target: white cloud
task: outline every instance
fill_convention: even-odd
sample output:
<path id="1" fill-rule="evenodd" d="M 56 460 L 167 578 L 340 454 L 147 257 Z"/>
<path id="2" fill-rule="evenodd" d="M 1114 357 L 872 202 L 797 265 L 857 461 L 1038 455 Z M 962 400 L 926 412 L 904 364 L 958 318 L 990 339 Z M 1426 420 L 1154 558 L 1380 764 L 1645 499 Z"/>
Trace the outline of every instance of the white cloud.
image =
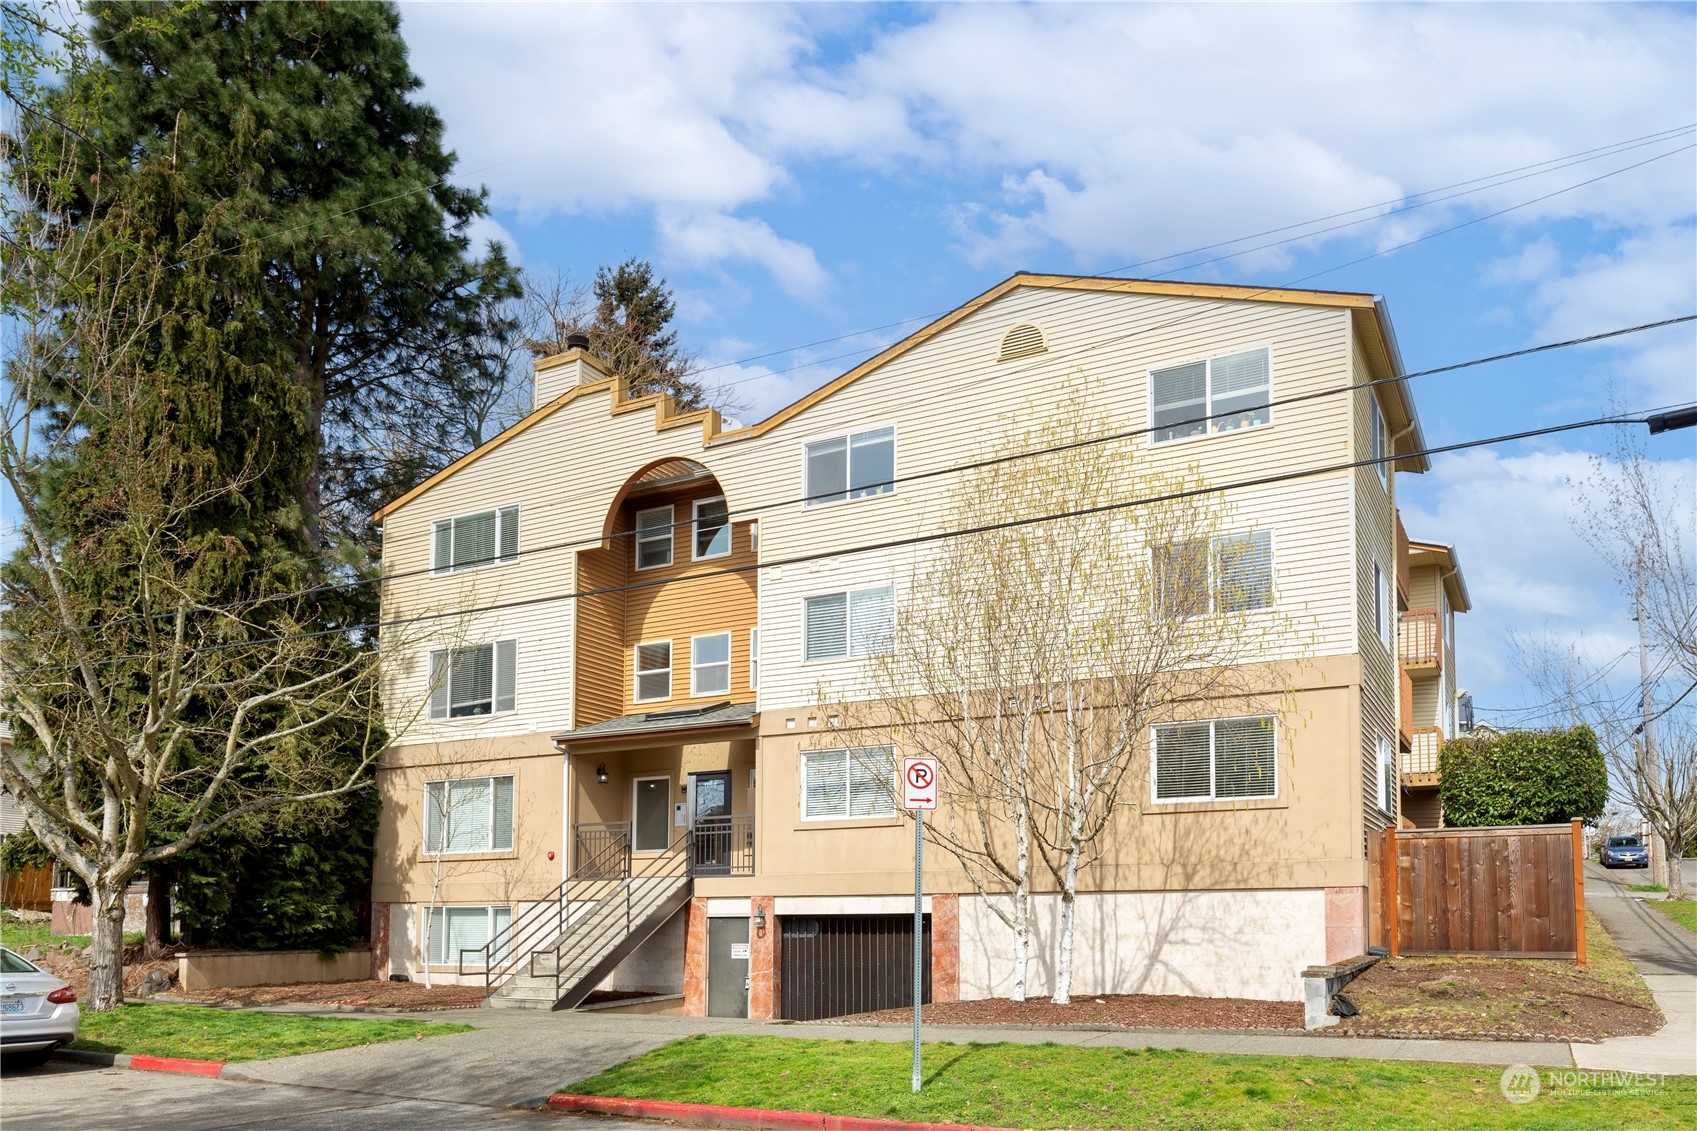
<path id="1" fill-rule="evenodd" d="M 522 251 L 516 239 L 493 217 L 485 215 L 474 218 L 467 227 L 467 235 L 470 240 L 473 253 L 477 255 L 486 255 L 488 244 L 498 242 L 503 245 L 508 261 L 521 267 L 524 262 Z"/>
<path id="2" fill-rule="evenodd" d="M 658 225 L 661 246 L 668 259 L 698 268 L 732 260 L 748 260 L 766 268 L 786 293 L 798 298 L 818 298 L 829 280 L 810 247 L 778 236 L 765 222 L 710 212 L 685 216 L 661 214 Z"/>

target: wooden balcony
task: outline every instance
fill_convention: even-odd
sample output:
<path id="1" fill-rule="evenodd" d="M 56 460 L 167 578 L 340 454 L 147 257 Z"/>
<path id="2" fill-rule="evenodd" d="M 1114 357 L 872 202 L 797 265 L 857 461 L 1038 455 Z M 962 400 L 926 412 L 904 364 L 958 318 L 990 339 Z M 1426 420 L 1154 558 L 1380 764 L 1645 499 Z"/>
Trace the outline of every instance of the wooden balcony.
<path id="1" fill-rule="evenodd" d="M 1443 735 L 1440 728 L 1430 727 L 1418 727 L 1413 729 L 1411 749 L 1402 753 L 1400 762 L 1401 782 L 1404 788 L 1417 788 L 1437 785 L 1440 777 L 1440 752 L 1443 742 Z"/>
<path id="2" fill-rule="evenodd" d="M 1442 669 L 1443 634 L 1438 609 L 1428 607 L 1408 610 L 1401 615 L 1399 622 L 1399 659 L 1404 669 L 1435 671 Z"/>
<path id="3" fill-rule="evenodd" d="M 1399 609 L 1406 609 L 1408 604 L 1411 576 L 1410 541 L 1398 512 L 1395 519 L 1396 583 Z"/>
<path id="4" fill-rule="evenodd" d="M 1399 667 L 1398 672 L 1400 688 L 1399 728 L 1402 747 L 1411 747 L 1413 736 L 1412 718 L 1413 714 L 1413 689 L 1412 680 L 1407 670 Z"/>

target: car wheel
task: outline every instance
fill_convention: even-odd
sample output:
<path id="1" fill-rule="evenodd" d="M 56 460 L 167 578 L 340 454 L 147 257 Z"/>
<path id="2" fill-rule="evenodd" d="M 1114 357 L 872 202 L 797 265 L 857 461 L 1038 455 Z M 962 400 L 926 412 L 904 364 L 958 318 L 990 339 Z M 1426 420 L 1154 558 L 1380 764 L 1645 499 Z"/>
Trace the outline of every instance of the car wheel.
<path id="1" fill-rule="evenodd" d="M 34 1068 L 45 1064 L 52 1055 L 53 1049 L 49 1048 L 24 1052 L 7 1053 L 0 1062 L 0 1067 L 7 1069 L 20 1068 Z"/>

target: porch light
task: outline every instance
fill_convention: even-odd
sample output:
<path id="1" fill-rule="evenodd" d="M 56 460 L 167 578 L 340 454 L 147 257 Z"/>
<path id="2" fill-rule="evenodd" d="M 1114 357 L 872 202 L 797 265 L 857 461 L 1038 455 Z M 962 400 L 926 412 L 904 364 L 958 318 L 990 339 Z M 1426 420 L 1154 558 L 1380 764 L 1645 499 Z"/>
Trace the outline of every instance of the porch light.
<path id="1" fill-rule="evenodd" d="M 600 763 L 596 769 L 596 778 L 599 784 L 606 784 L 609 780 L 609 774 L 605 763 Z"/>
<path id="2" fill-rule="evenodd" d="M 767 915 L 764 907 L 757 907 L 754 913 L 754 925 L 758 935 L 763 936 L 766 930 L 767 922 Z"/>

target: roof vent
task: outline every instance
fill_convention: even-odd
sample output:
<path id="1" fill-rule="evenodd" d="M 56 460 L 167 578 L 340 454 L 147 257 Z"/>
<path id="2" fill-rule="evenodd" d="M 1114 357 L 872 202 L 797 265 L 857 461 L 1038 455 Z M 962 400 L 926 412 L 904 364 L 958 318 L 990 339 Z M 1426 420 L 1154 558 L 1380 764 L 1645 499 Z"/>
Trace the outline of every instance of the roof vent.
<path id="1" fill-rule="evenodd" d="M 591 341 L 586 333 L 574 332 L 566 335 L 565 342 L 567 349 L 587 350 Z"/>
<path id="2" fill-rule="evenodd" d="M 1017 324 L 1007 331 L 1002 340 L 997 361 L 1008 361 L 1044 353 L 1048 349 L 1042 332 L 1035 324 Z"/>

